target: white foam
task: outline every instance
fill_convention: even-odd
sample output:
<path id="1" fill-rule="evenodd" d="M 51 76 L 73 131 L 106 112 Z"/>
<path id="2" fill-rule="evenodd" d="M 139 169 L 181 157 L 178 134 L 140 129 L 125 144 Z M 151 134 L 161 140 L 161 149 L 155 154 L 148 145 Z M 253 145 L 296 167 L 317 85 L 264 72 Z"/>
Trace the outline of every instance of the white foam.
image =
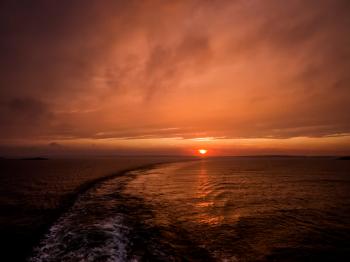
<path id="1" fill-rule="evenodd" d="M 123 218 L 120 216 L 113 217 L 90 225 L 77 225 L 73 219 L 76 215 L 70 214 L 60 219 L 51 229 L 39 246 L 35 250 L 35 255 L 28 260 L 32 262 L 67 261 L 127 261 L 127 248 L 128 244 L 127 235 L 129 231 L 129 228 L 123 224 Z M 91 232 L 104 237 L 101 241 L 91 238 Z"/>

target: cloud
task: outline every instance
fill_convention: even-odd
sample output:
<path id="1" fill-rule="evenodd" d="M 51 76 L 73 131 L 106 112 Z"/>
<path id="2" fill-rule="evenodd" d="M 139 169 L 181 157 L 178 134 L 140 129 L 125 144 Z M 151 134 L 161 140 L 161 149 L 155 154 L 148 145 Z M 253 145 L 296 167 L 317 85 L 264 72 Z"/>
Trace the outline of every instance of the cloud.
<path id="1" fill-rule="evenodd" d="M 38 99 L 29 97 L 16 97 L 6 101 L 0 101 L 0 124 L 2 128 L 1 133 L 3 137 L 12 137 L 25 138 L 33 135 L 42 132 L 41 128 L 46 128 L 51 122 L 54 118 L 52 112 L 50 112 L 49 107 L 46 103 Z"/>
<path id="2" fill-rule="evenodd" d="M 13 98 L 15 99 L 11 99 L 8 103 L 7 106 L 10 111 L 11 115 L 11 117 L 26 116 L 31 118 L 31 120 L 40 119 L 46 113 L 47 105 L 43 102 L 39 100 L 37 100 L 33 98 Z"/>
<path id="3" fill-rule="evenodd" d="M 50 142 L 48 145 L 51 147 L 58 148 L 62 147 L 63 146 L 59 143 L 55 142 Z"/>
<path id="4" fill-rule="evenodd" d="M 201 136 L 236 138 L 261 138 L 265 137 L 286 138 L 301 136 L 318 137 L 350 133 L 350 118 L 347 110 L 350 99 L 348 68 L 350 68 L 349 1 L 342 0 L 302 1 L 185 1 L 91 1 L 88 6 L 85 1 L 36 1 L 32 3 L 20 3 L 16 1 L 1 1 L 0 40 L 0 106 L 1 140 L 47 140 L 46 144 L 62 139 L 147 138 L 175 137 L 194 138 Z"/>

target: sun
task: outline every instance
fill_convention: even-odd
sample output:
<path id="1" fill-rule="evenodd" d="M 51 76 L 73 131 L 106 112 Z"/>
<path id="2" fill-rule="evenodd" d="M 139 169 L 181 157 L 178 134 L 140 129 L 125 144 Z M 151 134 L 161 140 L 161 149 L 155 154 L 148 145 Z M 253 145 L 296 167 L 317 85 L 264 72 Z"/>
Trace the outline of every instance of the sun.
<path id="1" fill-rule="evenodd" d="M 201 155 L 205 155 L 207 152 L 207 150 L 205 149 L 199 149 L 198 151 Z"/>

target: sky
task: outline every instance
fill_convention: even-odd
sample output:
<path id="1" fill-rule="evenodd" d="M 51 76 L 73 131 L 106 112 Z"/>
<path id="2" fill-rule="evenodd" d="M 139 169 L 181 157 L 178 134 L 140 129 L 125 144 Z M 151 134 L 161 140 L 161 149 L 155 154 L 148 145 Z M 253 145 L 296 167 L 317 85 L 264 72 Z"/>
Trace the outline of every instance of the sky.
<path id="1" fill-rule="evenodd" d="M 51 154 L 194 154 L 198 148 L 207 148 L 210 155 L 293 154 L 337 155 L 350 154 L 350 0 L 288 0 L 177 1 L 57 0 L 39 0 L 35 1 L 0 1 L 0 155 Z"/>

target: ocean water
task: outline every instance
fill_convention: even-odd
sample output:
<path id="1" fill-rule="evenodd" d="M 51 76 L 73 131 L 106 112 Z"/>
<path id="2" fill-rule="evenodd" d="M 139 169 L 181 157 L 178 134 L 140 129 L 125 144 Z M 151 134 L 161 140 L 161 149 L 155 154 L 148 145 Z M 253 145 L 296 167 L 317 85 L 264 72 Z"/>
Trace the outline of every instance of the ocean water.
<path id="1" fill-rule="evenodd" d="M 218 158 L 158 165 L 152 168 L 128 172 L 123 175 L 99 183 L 89 190 L 80 195 L 74 205 L 55 222 L 34 251 L 30 261 L 34 262 L 45 261 L 349 261 L 350 255 L 350 162 L 337 160 L 330 158 Z"/>
<path id="2" fill-rule="evenodd" d="M 78 158 L 63 159 L 35 160 L 5 159 L 0 159 L 0 261 L 23 261 L 32 254 L 32 249 L 48 229 L 75 201 L 76 197 L 81 195 L 84 191 L 102 180 L 112 176 L 117 176 L 127 170 L 138 168 L 148 165 L 189 159 L 177 157 L 131 156 L 123 157 Z"/>

